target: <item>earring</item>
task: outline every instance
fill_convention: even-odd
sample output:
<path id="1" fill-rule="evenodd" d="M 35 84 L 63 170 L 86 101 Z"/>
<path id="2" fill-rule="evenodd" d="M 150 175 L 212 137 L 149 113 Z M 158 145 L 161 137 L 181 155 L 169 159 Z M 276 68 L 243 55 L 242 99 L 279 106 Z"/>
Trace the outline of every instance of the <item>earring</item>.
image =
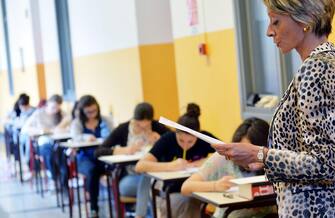
<path id="1" fill-rule="evenodd" d="M 303 31 L 306 32 L 309 30 L 309 26 L 307 26 L 303 28 Z"/>

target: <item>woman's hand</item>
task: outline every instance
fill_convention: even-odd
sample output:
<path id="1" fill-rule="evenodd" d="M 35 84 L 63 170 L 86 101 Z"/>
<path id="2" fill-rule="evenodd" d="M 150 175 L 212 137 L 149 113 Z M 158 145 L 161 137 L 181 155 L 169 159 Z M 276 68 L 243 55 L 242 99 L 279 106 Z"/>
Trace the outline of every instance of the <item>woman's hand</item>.
<path id="1" fill-rule="evenodd" d="M 232 161 L 236 164 L 241 166 L 245 168 L 249 168 L 249 164 L 259 162 L 257 158 L 257 154 L 259 151 L 259 146 L 254 145 L 249 143 L 230 143 L 228 144 L 224 144 L 212 145 L 216 150 L 219 154 L 224 155 L 227 159 Z"/>
<path id="2" fill-rule="evenodd" d="M 87 138 L 88 143 L 89 142 L 93 142 L 97 140 L 95 136 L 93 135 L 89 135 Z"/>
<path id="3" fill-rule="evenodd" d="M 230 180 L 234 178 L 235 177 L 229 176 L 225 176 L 220 179 L 214 182 L 214 184 L 213 191 L 216 192 L 223 192 L 227 190 L 233 186 L 235 185 L 228 180 Z"/>
<path id="4" fill-rule="evenodd" d="M 160 137 L 160 135 L 156 132 L 152 131 L 149 135 L 149 142 L 152 146 Z"/>
<path id="5" fill-rule="evenodd" d="M 169 163 L 169 169 L 171 169 L 171 171 L 185 170 L 187 168 L 188 164 L 188 162 L 186 160 L 179 158 Z"/>
<path id="6" fill-rule="evenodd" d="M 191 168 L 196 167 L 201 167 L 203 163 L 208 159 L 206 158 L 202 158 L 204 159 L 196 160 L 198 161 L 188 162 L 187 167 L 188 168 L 193 167 Z"/>
<path id="7" fill-rule="evenodd" d="M 264 164 L 262 163 L 258 162 L 256 163 L 250 163 L 248 166 L 248 170 L 253 171 L 258 171 L 264 169 Z"/>
<path id="8" fill-rule="evenodd" d="M 126 154 L 130 154 L 128 155 L 135 154 L 137 152 L 141 151 L 143 147 L 143 143 L 136 143 L 136 144 L 126 147 L 127 151 L 126 149 Z"/>

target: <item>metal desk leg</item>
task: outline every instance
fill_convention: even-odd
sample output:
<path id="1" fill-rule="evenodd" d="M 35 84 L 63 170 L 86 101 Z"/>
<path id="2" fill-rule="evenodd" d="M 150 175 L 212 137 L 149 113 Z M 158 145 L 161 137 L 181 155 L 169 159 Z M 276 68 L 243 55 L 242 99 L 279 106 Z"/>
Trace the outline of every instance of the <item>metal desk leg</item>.
<path id="1" fill-rule="evenodd" d="M 52 155 L 53 157 L 53 166 L 55 173 L 55 185 L 56 197 L 57 207 L 60 207 L 60 201 L 59 194 L 61 185 L 60 176 L 60 169 L 58 166 L 57 168 L 56 159 L 59 159 L 59 149 L 56 142 L 55 142 L 53 147 L 56 148 L 53 151 Z"/>
<path id="2" fill-rule="evenodd" d="M 38 173 L 37 171 L 39 185 L 41 190 L 41 196 L 43 199 L 44 195 L 43 184 L 43 179 L 41 173 L 42 168 L 41 163 L 41 159 L 40 159 L 41 157 L 39 149 L 39 145 L 37 143 L 36 149 L 38 160 Z"/>
<path id="3" fill-rule="evenodd" d="M 206 203 L 202 203 L 201 206 L 201 211 L 200 209 L 201 213 L 201 215 L 200 213 L 201 218 L 208 218 L 209 217 L 206 213 L 206 208 L 208 204 Z"/>
<path id="4" fill-rule="evenodd" d="M 170 201 L 170 186 L 167 186 L 165 192 L 166 203 L 167 209 L 167 218 L 172 218 L 172 215 Z"/>
<path id="5" fill-rule="evenodd" d="M 119 182 L 122 170 L 122 168 L 121 167 L 117 165 L 115 169 L 114 169 L 112 173 L 112 177 L 114 185 L 113 184 L 114 194 L 114 199 L 117 212 L 118 218 L 123 218 L 124 216 L 121 206 L 120 197 L 119 186 Z"/>
<path id="6" fill-rule="evenodd" d="M 112 206 L 111 199 L 112 201 L 111 197 L 110 182 L 110 177 L 109 179 L 110 175 L 107 173 L 106 172 L 107 180 L 107 184 L 108 200 L 108 204 L 109 208 L 110 218 L 113 218 Z"/>
<path id="7" fill-rule="evenodd" d="M 152 198 L 152 203 L 153 217 L 156 218 L 157 218 L 157 213 L 156 198 L 156 194 L 155 185 L 157 182 L 157 180 L 153 179 L 151 186 Z"/>
<path id="8" fill-rule="evenodd" d="M 23 176 L 22 167 L 21 154 L 20 149 L 20 145 L 19 132 L 17 135 L 17 143 L 18 155 L 19 169 L 20 181 L 22 185 L 23 182 Z"/>
<path id="9" fill-rule="evenodd" d="M 78 207 L 79 217 L 81 218 L 81 210 L 80 195 L 80 190 L 79 183 L 78 170 L 77 159 L 75 155 L 74 159 L 75 163 L 75 175 L 77 186 L 77 193 Z"/>

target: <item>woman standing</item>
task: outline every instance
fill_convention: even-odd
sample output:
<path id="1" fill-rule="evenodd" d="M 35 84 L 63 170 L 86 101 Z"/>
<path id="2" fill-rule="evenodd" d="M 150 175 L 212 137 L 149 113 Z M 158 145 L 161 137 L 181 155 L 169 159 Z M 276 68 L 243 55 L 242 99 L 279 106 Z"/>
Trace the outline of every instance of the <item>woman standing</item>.
<path id="1" fill-rule="evenodd" d="M 270 20 L 267 35 L 272 38 L 283 54 L 294 49 L 298 52 L 303 62 L 301 66 L 283 97 L 273 117 L 269 135 L 269 149 L 245 143 L 214 145 L 219 153 L 224 155 L 236 163 L 245 167 L 253 167 L 255 162 L 263 162 L 268 179 L 273 182 L 278 196 L 277 200 L 280 217 L 335 217 L 335 46 L 326 39 L 330 33 L 335 4 L 333 0 L 264 0 Z"/>

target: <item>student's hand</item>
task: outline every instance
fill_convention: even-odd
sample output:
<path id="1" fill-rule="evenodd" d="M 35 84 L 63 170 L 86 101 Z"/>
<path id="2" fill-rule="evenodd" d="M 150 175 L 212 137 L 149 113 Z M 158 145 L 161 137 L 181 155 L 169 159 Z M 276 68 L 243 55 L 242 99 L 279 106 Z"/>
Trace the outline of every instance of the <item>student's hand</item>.
<path id="1" fill-rule="evenodd" d="M 57 127 L 53 129 L 52 133 L 56 134 L 60 134 L 66 132 L 66 129 L 58 127 Z M 46 132 L 51 132 L 51 130 L 46 130 Z"/>
<path id="2" fill-rule="evenodd" d="M 264 164 L 259 162 L 255 162 L 257 163 L 251 163 L 249 164 L 247 169 L 251 171 L 258 171 L 264 169 Z"/>
<path id="3" fill-rule="evenodd" d="M 95 136 L 94 135 L 91 135 L 87 136 L 87 141 L 89 142 L 93 142 L 97 140 Z"/>
<path id="4" fill-rule="evenodd" d="M 213 190 L 215 192 L 222 192 L 227 190 L 233 186 L 235 185 L 228 180 L 230 180 L 234 178 L 235 177 L 229 176 L 225 176 L 220 179 L 216 181 L 215 182 Z"/>
<path id="5" fill-rule="evenodd" d="M 150 144 L 154 145 L 153 144 L 160 138 L 160 135 L 156 132 L 152 131 L 149 136 L 149 140 Z"/>
<path id="6" fill-rule="evenodd" d="M 126 150 L 125 151 L 126 154 L 130 155 L 135 153 L 141 151 L 143 147 L 142 143 L 138 143 L 130 146 L 125 147 Z"/>
<path id="7" fill-rule="evenodd" d="M 169 163 L 170 165 L 169 164 L 169 169 L 171 169 L 171 171 L 177 171 L 186 169 L 188 165 L 188 162 L 186 160 L 179 158 Z"/>
<path id="8" fill-rule="evenodd" d="M 229 160 L 233 161 L 236 164 L 241 166 L 245 168 L 249 168 L 249 164 L 253 163 L 258 162 L 257 158 L 257 154 L 259 150 L 259 146 L 254 145 L 249 143 L 228 143 L 230 144 L 226 144 L 212 145 L 216 150 L 218 153 L 224 156 Z"/>
<path id="9" fill-rule="evenodd" d="M 43 128 L 41 134 L 44 134 L 53 133 L 57 130 L 56 129 L 52 130 L 48 128 Z"/>
<path id="10" fill-rule="evenodd" d="M 206 158 L 202 158 L 204 159 L 196 160 L 198 161 L 188 162 L 187 167 L 188 168 L 199 167 L 203 166 L 202 165 L 206 160 Z"/>

